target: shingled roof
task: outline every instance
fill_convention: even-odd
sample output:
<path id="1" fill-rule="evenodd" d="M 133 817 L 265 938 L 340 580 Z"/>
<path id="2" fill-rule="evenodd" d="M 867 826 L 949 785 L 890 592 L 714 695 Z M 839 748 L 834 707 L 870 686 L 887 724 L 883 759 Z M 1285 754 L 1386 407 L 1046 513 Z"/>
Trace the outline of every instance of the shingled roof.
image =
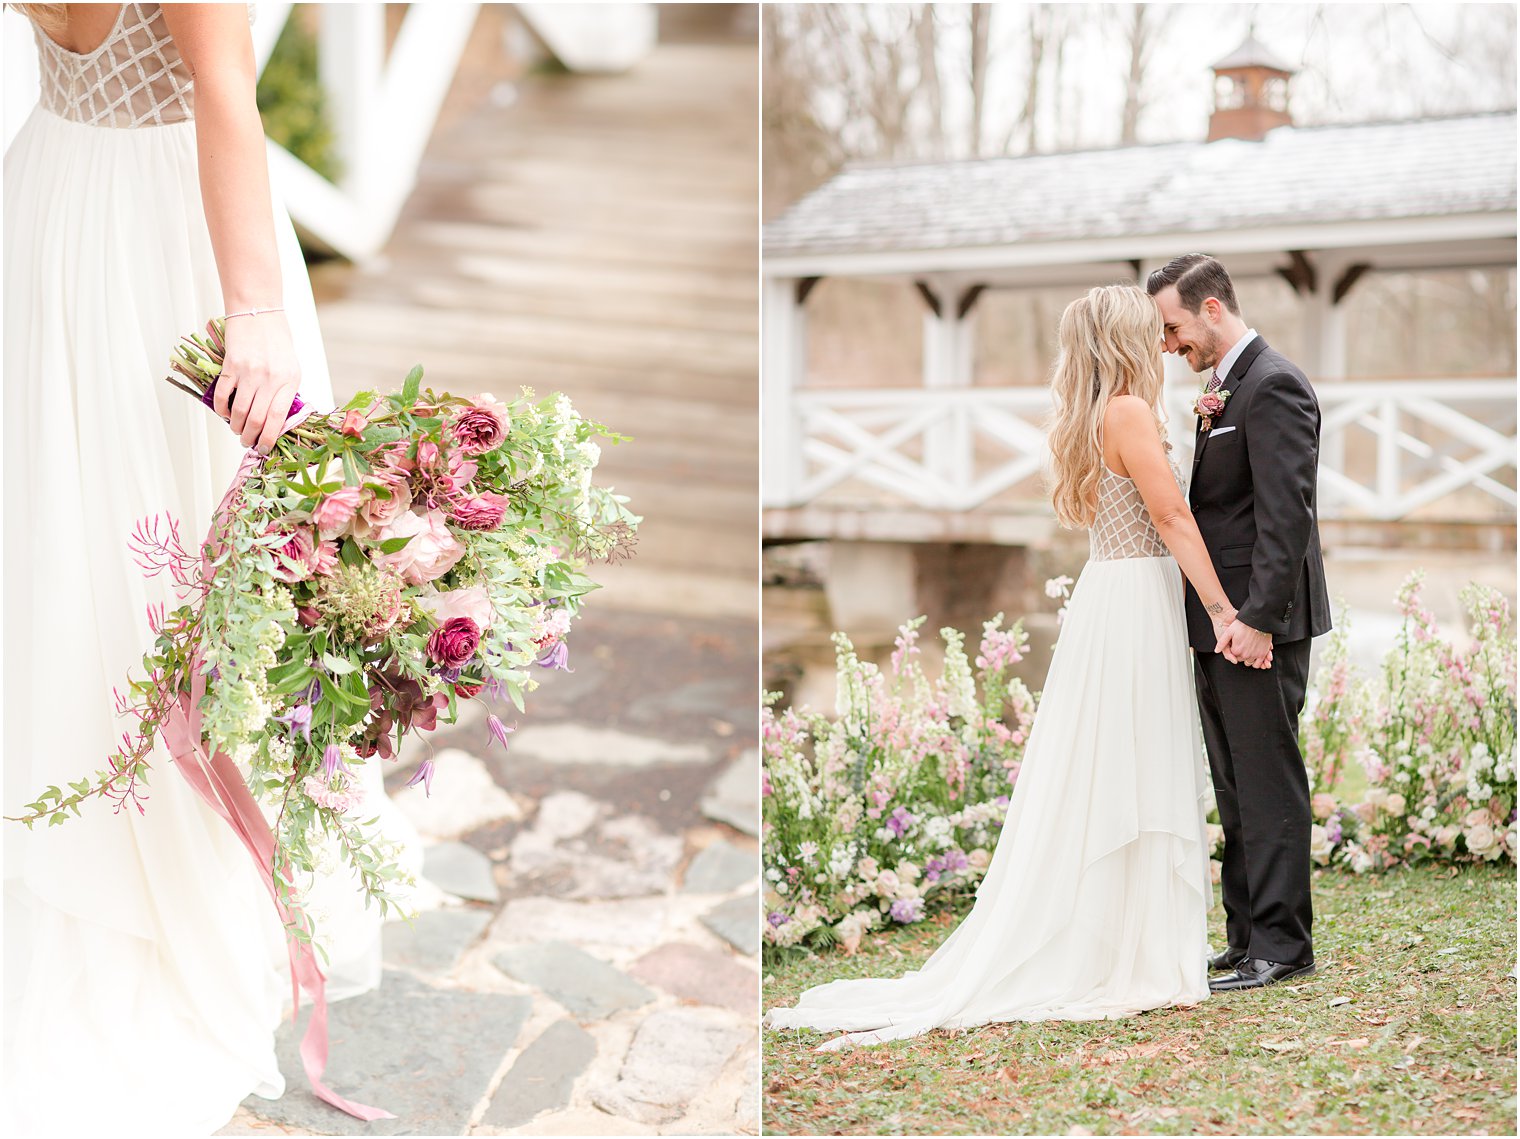
<path id="1" fill-rule="evenodd" d="M 1293 223 L 1383 220 L 1516 211 L 1516 115 L 1513 111 L 1394 122 L 1275 129 L 1258 142 L 1228 139 L 953 162 L 855 165 L 847 168 L 764 228 L 765 256 L 937 250 L 1112 237 L 1182 234 Z"/>

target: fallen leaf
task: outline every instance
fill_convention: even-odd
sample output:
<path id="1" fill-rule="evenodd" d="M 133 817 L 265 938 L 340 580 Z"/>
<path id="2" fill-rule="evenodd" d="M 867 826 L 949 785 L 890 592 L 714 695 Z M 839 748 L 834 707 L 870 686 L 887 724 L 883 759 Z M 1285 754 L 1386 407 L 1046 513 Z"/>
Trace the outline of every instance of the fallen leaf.
<path id="1" fill-rule="evenodd" d="M 1352 1003 L 1352 998 L 1343 996 L 1339 996 L 1332 999 L 1329 1003 L 1329 1007 L 1338 1007 Z"/>
<path id="2" fill-rule="evenodd" d="M 1296 1038 L 1285 1040 L 1276 1040 L 1270 1041 L 1266 1040 L 1258 1041 L 1258 1045 L 1265 1050 L 1281 1053 L 1295 1050 L 1302 1047 L 1302 1041 Z"/>

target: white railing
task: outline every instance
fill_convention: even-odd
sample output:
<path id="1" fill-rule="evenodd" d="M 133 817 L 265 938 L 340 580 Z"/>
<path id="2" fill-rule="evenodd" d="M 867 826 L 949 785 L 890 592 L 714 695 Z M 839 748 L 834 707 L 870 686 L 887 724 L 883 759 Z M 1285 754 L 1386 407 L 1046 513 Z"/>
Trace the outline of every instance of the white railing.
<path id="1" fill-rule="evenodd" d="M 1045 388 L 803 390 L 793 395 L 793 469 L 775 482 L 767 506 L 895 504 L 937 511 L 1032 510 L 1043 502 L 1037 477 L 1048 457 L 1042 424 L 1050 406 Z M 1324 518 L 1404 519 L 1513 520 L 1516 503 L 1516 380 L 1420 380 L 1324 383 L 1317 389 L 1323 420 L 1319 511 Z M 1169 387 L 1166 401 L 1173 438 L 1185 468 L 1192 448 L 1191 384 Z"/>
<path id="2" fill-rule="evenodd" d="M 342 173 L 337 182 L 329 181 L 274 142 L 268 144 L 271 172 L 288 212 L 307 234 L 344 256 L 359 262 L 377 256 L 389 238 L 416 181 L 420 162 L 481 7 L 477 2 L 408 4 L 395 38 L 387 49 L 386 4 L 332 3 L 319 5 L 319 79 L 331 113 L 331 124 Z M 656 6 L 649 4 L 551 4 L 519 5 L 520 25 L 572 71 L 606 71 L 627 68 L 648 53 L 656 41 Z M 7 9 L 4 44 L 4 139 L 7 146 L 36 102 L 39 88 L 36 56 L 26 19 Z M 259 2 L 252 31 L 256 60 L 262 70 L 295 6 L 288 2 Z"/>

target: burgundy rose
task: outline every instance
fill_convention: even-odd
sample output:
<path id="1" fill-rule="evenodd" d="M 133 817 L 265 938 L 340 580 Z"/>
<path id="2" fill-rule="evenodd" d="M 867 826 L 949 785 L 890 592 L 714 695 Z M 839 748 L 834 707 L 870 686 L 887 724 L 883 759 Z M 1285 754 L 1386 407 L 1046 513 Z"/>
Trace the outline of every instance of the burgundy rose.
<path id="1" fill-rule="evenodd" d="M 318 624 L 321 618 L 320 613 L 316 607 L 307 605 L 297 607 L 298 622 L 304 627 L 311 628 Z"/>
<path id="2" fill-rule="evenodd" d="M 483 683 L 461 681 L 455 683 L 455 690 L 458 697 L 467 699 L 472 698 L 480 692 L 483 687 Z"/>
<path id="3" fill-rule="evenodd" d="M 472 406 L 459 413 L 450 426 L 451 432 L 463 451 L 469 454 L 481 454 L 500 446 L 506 437 L 507 426 L 501 415 L 493 409 L 479 406 Z"/>
<path id="4" fill-rule="evenodd" d="M 459 668 L 472 659 L 479 644 L 481 632 L 479 627 L 473 619 L 466 617 L 454 617 L 445 622 L 432 632 L 427 643 L 427 650 L 431 660 L 444 667 Z"/>
<path id="5" fill-rule="evenodd" d="M 508 501 L 504 496 L 489 491 L 466 497 L 451 504 L 450 519 L 462 529 L 476 531 L 488 531 L 498 529 L 502 524 Z"/>

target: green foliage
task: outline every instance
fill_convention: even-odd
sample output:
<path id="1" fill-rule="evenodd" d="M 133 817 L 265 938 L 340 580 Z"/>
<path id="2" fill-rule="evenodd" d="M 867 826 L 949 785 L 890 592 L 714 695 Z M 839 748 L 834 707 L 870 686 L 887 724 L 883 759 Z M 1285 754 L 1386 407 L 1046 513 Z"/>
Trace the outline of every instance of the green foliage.
<path id="1" fill-rule="evenodd" d="M 267 136 L 326 179 L 335 180 L 341 172 L 335 153 L 334 138 L 324 93 L 318 78 L 318 56 L 316 39 L 305 27 L 301 10 L 305 5 L 298 5 L 285 25 L 257 85 L 257 104 Z"/>

